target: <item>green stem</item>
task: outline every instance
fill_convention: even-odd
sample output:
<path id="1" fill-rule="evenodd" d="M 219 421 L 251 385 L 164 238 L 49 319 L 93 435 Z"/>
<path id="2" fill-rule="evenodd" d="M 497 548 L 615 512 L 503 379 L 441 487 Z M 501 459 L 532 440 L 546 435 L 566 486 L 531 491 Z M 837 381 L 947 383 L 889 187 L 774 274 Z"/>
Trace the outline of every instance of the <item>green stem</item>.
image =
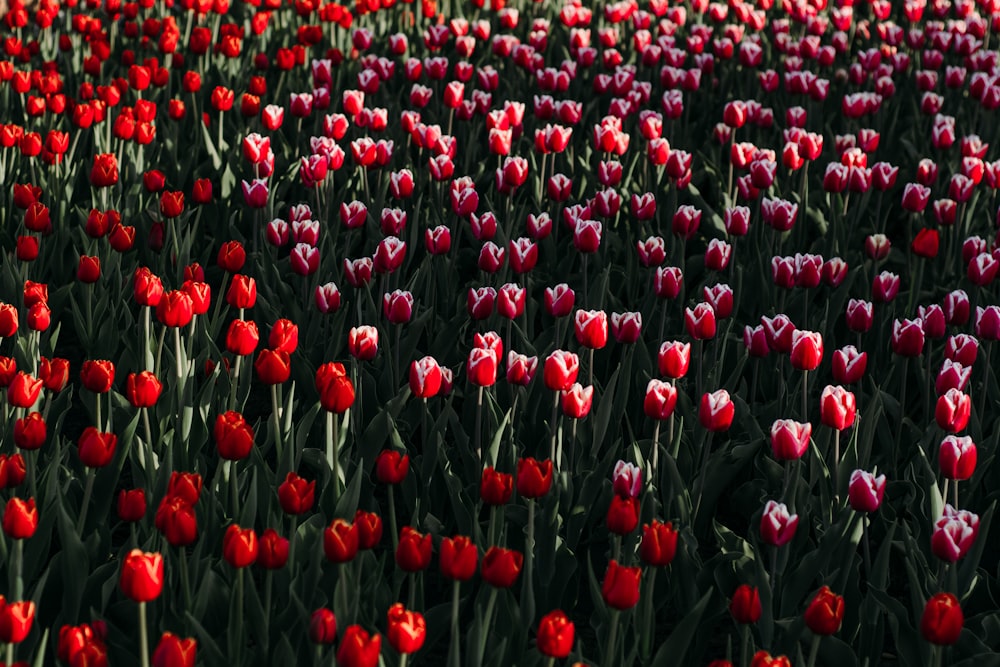
<path id="1" fill-rule="evenodd" d="M 556 444 L 557 432 L 556 423 L 558 419 L 559 399 L 560 396 L 558 391 L 554 391 L 554 395 L 552 411 L 552 415 L 550 423 L 551 437 L 551 445 L 550 458 L 557 467 L 558 463 L 556 459 Z"/>
<path id="2" fill-rule="evenodd" d="M 394 497 L 394 485 L 388 485 L 388 499 L 389 511 L 390 529 L 394 555 L 398 550 L 398 545 L 399 535 L 397 525 Z"/>
<path id="3" fill-rule="evenodd" d="M 818 655 L 821 637 L 820 635 L 814 635 L 812 639 L 810 651 L 808 660 L 807 667 L 814 667 Z"/>
<path id="4" fill-rule="evenodd" d="M 740 663 L 741 667 L 747 667 L 749 664 L 750 642 L 750 630 L 749 625 L 743 624 L 741 627 L 741 654 Z"/>
<path id="5" fill-rule="evenodd" d="M 147 626 L 146 602 L 139 602 L 138 610 L 139 612 L 140 648 L 140 657 L 142 667 L 149 667 L 149 646 Z M 13 652 L 10 650 L 9 655 Z"/>
<path id="6" fill-rule="evenodd" d="M 236 600 L 237 612 L 235 620 L 234 645 L 232 651 L 234 658 L 233 665 L 242 665 L 241 657 L 243 640 L 243 629 L 244 617 L 243 613 L 244 605 L 244 568 L 239 568 L 237 572 Z"/>
<path id="7" fill-rule="evenodd" d="M 275 453 L 278 461 L 282 460 L 283 446 L 281 434 L 280 419 L 280 408 L 277 393 L 277 385 L 273 383 L 270 387 L 270 391 L 272 407 L 273 436 L 275 447 Z"/>
<path id="8" fill-rule="evenodd" d="M 334 501 L 335 505 L 339 497 L 339 461 L 337 423 L 334 414 L 328 411 L 326 415 L 327 459 L 331 469 Z"/>
<path id="9" fill-rule="evenodd" d="M 614 608 L 611 612 L 611 628 L 608 637 L 608 642 L 605 649 L 605 654 L 602 663 L 602 667 L 613 667 L 616 663 L 612 660 L 615 656 L 615 651 L 618 631 L 620 611 Z"/>
<path id="10" fill-rule="evenodd" d="M 239 499 L 238 478 L 236 465 L 236 461 L 229 461 L 229 483 L 231 498 L 231 516 L 234 521 L 237 520 L 239 505 Z"/>
<path id="11" fill-rule="evenodd" d="M 481 443 L 481 426 L 482 418 L 483 396 L 483 386 L 479 386 L 477 394 L 476 415 L 475 424 L 474 439 L 477 461 L 481 468 L 483 461 Z"/>
<path id="12" fill-rule="evenodd" d="M 192 608 L 192 601 L 191 590 L 186 548 L 180 547 L 180 573 L 183 596 L 185 607 L 185 611 L 190 611 Z"/>
<path id="13" fill-rule="evenodd" d="M 525 621 L 530 625 L 533 620 L 534 610 L 533 567 L 535 539 L 535 498 L 527 499 L 528 514 L 527 533 L 525 545 L 525 563 L 522 588 L 523 612 Z"/>
<path id="14" fill-rule="evenodd" d="M 448 656 L 448 662 L 451 667 L 461 667 L 460 650 L 459 610 L 460 594 L 460 580 L 453 580 L 451 619 L 451 632 Z"/>
<path id="15" fill-rule="evenodd" d="M 82 531 L 84 527 L 89 507 L 90 500 L 93 490 L 96 473 L 94 469 L 88 467 L 83 499 L 81 509 L 76 528 L 76 532 L 82 537 Z"/>
<path id="16" fill-rule="evenodd" d="M 647 586 L 647 592 L 644 600 L 643 625 L 643 629 L 641 643 L 641 654 L 644 659 L 648 658 L 651 652 L 651 643 L 655 628 L 655 622 L 653 602 L 654 601 L 655 585 L 656 576 L 658 569 L 654 567 L 648 569 Z"/>

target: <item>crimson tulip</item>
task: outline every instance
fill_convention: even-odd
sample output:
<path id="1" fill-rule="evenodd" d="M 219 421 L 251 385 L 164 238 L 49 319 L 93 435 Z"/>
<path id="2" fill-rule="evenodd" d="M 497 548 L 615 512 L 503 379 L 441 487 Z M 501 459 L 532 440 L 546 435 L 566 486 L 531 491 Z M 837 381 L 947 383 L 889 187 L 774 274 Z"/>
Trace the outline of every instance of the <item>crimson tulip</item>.
<path id="1" fill-rule="evenodd" d="M 729 608 L 731 614 L 736 622 L 740 624 L 754 624 L 760 619 L 762 612 L 762 606 L 758 588 L 745 584 L 741 584 L 736 590 L 733 595 Z"/>
<path id="2" fill-rule="evenodd" d="M 823 586 L 812 600 L 804 614 L 806 625 L 814 634 L 823 636 L 835 634 L 839 629 L 842 623 L 845 609 L 844 600 L 842 596 L 834 594 L 828 586 Z"/>
<path id="3" fill-rule="evenodd" d="M 920 625 L 921 634 L 928 642 L 938 645 L 946 646 L 956 643 L 960 637 L 964 622 L 964 616 L 958 598 L 952 593 L 942 592 L 936 594 L 929 599 L 925 606 Z"/>
<path id="4" fill-rule="evenodd" d="M 308 481 L 293 472 L 289 472 L 284 480 L 279 486 L 277 491 L 280 505 L 285 513 L 291 515 L 299 515 L 309 511 L 314 506 L 316 480 Z"/>
<path id="5" fill-rule="evenodd" d="M 426 569 L 430 562 L 432 545 L 430 534 L 422 534 L 410 526 L 404 526 L 400 532 L 398 548 L 395 555 L 397 565 L 405 572 L 416 572 Z"/>
<path id="6" fill-rule="evenodd" d="M 559 660 L 563 660 L 568 656 L 572 649 L 575 636 L 575 627 L 562 610 L 555 610 L 543 616 L 539 623 L 537 639 L 537 648 L 545 656 Z"/>
<path id="7" fill-rule="evenodd" d="M 120 585 L 123 592 L 130 599 L 137 602 L 148 602 L 156 599 L 161 594 L 163 586 L 164 569 L 163 556 L 158 553 L 146 553 L 138 549 L 133 549 L 125 558 L 122 567 L 120 578 Z"/>

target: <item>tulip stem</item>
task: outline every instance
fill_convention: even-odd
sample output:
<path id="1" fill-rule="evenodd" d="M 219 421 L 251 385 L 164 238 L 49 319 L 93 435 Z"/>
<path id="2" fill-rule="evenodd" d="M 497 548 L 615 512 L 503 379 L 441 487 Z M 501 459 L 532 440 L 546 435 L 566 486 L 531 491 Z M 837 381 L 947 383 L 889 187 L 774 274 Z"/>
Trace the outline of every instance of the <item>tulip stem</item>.
<path id="1" fill-rule="evenodd" d="M 534 609 L 533 568 L 535 537 L 534 539 L 535 507 L 535 498 L 527 498 L 528 515 L 527 532 L 525 547 L 525 561 L 522 594 L 524 619 L 530 625 L 533 621 Z"/>
<path id="2" fill-rule="evenodd" d="M 802 388 L 802 399 L 801 403 L 802 407 L 802 421 L 808 423 L 808 389 L 809 371 L 805 370 L 803 373 Z"/>
<path id="3" fill-rule="evenodd" d="M 647 587 L 647 593 L 644 600 L 643 627 L 641 649 L 641 656 L 645 659 L 650 655 L 651 649 L 651 643 L 655 625 L 654 610 L 653 606 L 656 576 L 658 568 L 653 567 L 648 568 Z"/>
<path id="4" fill-rule="evenodd" d="M 332 412 L 328 411 L 326 415 L 327 458 L 331 469 L 334 500 L 335 505 L 339 495 L 339 462 L 337 437 L 338 438 L 336 421 Z"/>
<path id="5" fill-rule="evenodd" d="M 281 436 L 280 417 L 280 406 L 277 394 L 277 385 L 273 383 L 270 387 L 270 391 L 272 407 L 273 435 L 275 446 L 276 459 L 280 460 L 282 455 L 283 445 Z M 294 462 L 291 462 L 290 469 L 294 469 Z"/>
<path id="6" fill-rule="evenodd" d="M 556 423 L 558 419 L 559 402 L 560 392 L 555 390 L 553 399 L 552 416 L 550 421 L 551 439 L 551 447 L 550 458 L 558 469 L 559 464 L 556 458 L 556 440 L 557 434 Z"/>
<path id="7" fill-rule="evenodd" d="M 450 667 L 461 667 L 460 651 L 459 614 L 460 590 L 460 581 L 457 579 L 453 581 L 452 597 L 451 620 L 451 632 L 448 659 Z"/>
<path id="8" fill-rule="evenodd" d="M 862 542 L 866 576 L 871 577 L 872 573 L 871 559 L 870 546 L 868 534 L 868 526 L 869 520 L 867 516 L 862 517 Z"/>
<path id="9" fill-rule="evenodd" d="M 242 663 L 241 658 L 243 638 L 244 580 L 244 568 L 237 568 L 236 593 L 236 607 L 237 611 L 235 621 L 235 631 L 233 637 L 233 642 L 232 653 L 234 657 L 233 664 L 238 666 Z"/>
<path id="10" fill-rule="evenodd" d="M 482 656 L 486 646 L 487 640 L 490 634 L 489 630 L 491 626 L 492 618 L 499 589 L 495 587 L 491 587 L 490 594 L 487 603 L 486 610 L 483 617 L 483 624 L 481 628 L 481 633 L 479 637 L 478 656 L 477 664 L 481 664 L 482 660 Z"/>
<path id="11" fill-rule="evenodd" d="M 143 347 L 145 370 L 153 371 L 153 354 L 151 332 L 151 313 L 152 307 L 144 306 L 144 328 Z"/>
<path id="12" fill-rule="evenodd" d="M 151 427 L 148 412 L 148 408 L 144 407 L 140 409 L 142 416 L 146 438 L 142 453 L 143 462 L 142 464 L 151 488 L 155 472 L 153 469 L 153 461 L 152 438 Z"/>
<path id="13" fill-rule="evenodd" d="M 149 667 L 149 647 L 147 627 L 146 602 L 138 602 L 140 640 L 140 657 L 142 667 Z M 9 650 L 8 657 L 13 651 Z"/>
<path id="14" fill-rule="evenodd" d="M 836 429 L 834 433 L 834 444 L 833 479 L 835 505 L 839 505 L 840 500 L 839 495 L 840 488 L 839 477 L 840 447 L 840 430 Z"/>
<path id="15" fill-rule="evenodd" d="M 407 653 L 403 653 L 400 658 L 399 665 L 399 667 L 406 667 L 407 663 L 408 654 Z"/>
<path id="16" fill-rule="evenodd" d="M 23 573 L 22 575 L 24 557 L 23 556 L 23 539 L 14 539 L 14 546 L 13 563 L 14 581 L 12 600 L 20 601 L 23 597 Z"/>
<path id="17" fill-rule="evenodd" d="M 749 665 L 750 641 L 750 629 L 749 624 L 741 624 L 741 652 L 740 663 L 741 667 L 746 667 Z"/>
<path id="18" fill-rule="evenodd" d="M 820 635 L 814 635 L 811 644 L 807 667 L 814 667 L 818 655 L 821 637 Z"/>
<path id="19" fill-rule="evenodd" d="M 605 667 L 610 667 L 615 664 L 614 658 L 617 639 L 620 611 L 617 609 L 611 609 L 611 626 L 608 638 L 608 642 L 606 646 L 604 658 L 601 664 Z"/>
<path id="20" fill-rule="evenodd" d="M 81 509 L 76 528 L 76 532 L 82 537 L 82 531 L 85 524 L 89 506 L 90 499 L 93 491 L 94 483 L 96 474 L 94 469 L 87 467 L 87 475 Z"/>
<path id="21" fill-rule="evenodd" d="M 239 505 L 238 498 L 239 500 L 238 478 L 237 474 L 236 461 L 229 461 L 228 464 L 229 482 L 231 502 L 231 516 L 235 522 L 237 519 Z"/>
<path id="22" fill-rule="evenodd" d="M 230 388 L 229 405 L 229 410 L 234 410 L 236 406 L 240 372 L 241 368 L 242 356 L 237 356 L 235 362 Z"/>
<path id="23" fill-rule="evenodd" d="M 481 429 L 483 398 L 483 386 L 479 386 L 477 394 L 476 414 L 474 438 L 475 448 L 478 466 L 482 467 L 483 461 L 481 443 Z"/>
<path id="24" fill-rule="evenodd" d="M 192 607 L 191 591 L 186 548 L 182 546 L 179 548 L 180 554 L 180 573 L 182 589 L 185 607 L 185 611 L 190 611 Z"/>
<path id="25" fill-rule="evenodd" d="M 394 485 L 390 484 L 387 489 L 388 493 L 388 499 L 390 527 L 390 531 L 392 539 L 393 551 L 394 555 L 398 550 L 398 544 L 399 536 L 398 532 L 394 496 Z"/>
<path id="26" fill-rule="evenodd" d="M 14 650 L 15 646 L 14 643 L 6 643 L 6 653 L 5 666 L 13 667 L 14 663 Z"/>
<path id="27" fill-rule="evenodd" d="M 655 481 L 657 478 L 657 473 L 659 453 L 659 447 L 660 421 L 656 419 L 654 429 L 652 447 L 652 460 L 648 483 L 651 488 L 655 487 Z"/>

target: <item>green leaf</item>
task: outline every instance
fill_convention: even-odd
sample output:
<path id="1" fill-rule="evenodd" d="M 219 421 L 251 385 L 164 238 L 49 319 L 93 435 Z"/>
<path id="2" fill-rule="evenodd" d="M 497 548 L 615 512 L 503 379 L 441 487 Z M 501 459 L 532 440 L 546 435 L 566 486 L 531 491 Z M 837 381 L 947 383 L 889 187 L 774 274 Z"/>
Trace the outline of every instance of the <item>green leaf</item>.
<path id="1" fill-rule="evenodd" d="M 667 640 L 656 653 L 651 663 L 652 667 L 664 667 L 685 664 L 684 659 L 693 639 L 697 633 L 701 619 L 710 600 L 714 594 L 714 590 L 708 590 L 688 614 L 679 622 Z"/>

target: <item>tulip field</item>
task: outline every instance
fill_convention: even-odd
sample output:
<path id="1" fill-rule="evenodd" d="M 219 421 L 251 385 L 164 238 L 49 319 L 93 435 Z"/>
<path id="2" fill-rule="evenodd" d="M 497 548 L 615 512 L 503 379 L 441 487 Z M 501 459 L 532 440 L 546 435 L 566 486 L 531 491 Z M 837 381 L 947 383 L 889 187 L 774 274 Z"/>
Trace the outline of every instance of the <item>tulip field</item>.
<path id="1" fill-rule="evenodd" d="M 415 0 L 10 0 L 0 5 L 0 664 L 11 666 L 243 667 L 271 665 L 545 667 L 1000 665 L 1000 541 L 992 524 L 1000 494 L 1000 242 L 1000 0 Z"/>

